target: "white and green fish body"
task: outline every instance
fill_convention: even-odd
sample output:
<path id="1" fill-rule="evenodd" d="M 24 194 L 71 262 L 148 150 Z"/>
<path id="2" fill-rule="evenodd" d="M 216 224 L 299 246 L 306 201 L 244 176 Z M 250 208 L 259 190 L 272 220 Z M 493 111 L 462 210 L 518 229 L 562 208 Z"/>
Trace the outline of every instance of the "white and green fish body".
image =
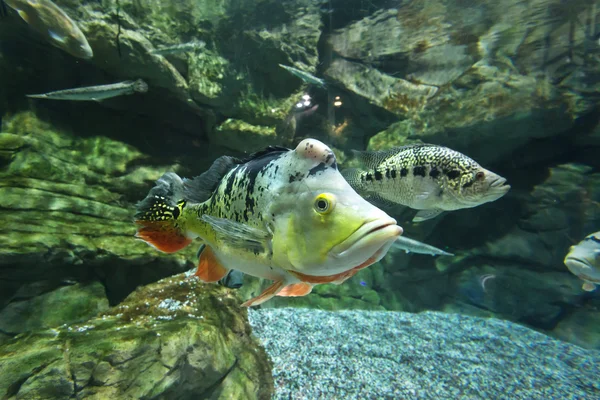
<path id="1" fill-rule="evenodd" d="M 285 69 L 291 73 L 305 82 L 319 87 L 325 88 L 326 83 L 323 79 L 315 77 L 315 76 L 309 73 L 290 66 L 279 64 L 279 66 Z"/>
<path id="2" fill-rule="evenodd" d="M 55 91 L 43 94 L 26 95 L 30 98 L 56 100 L 87 101 L 99 101 L 119 96 L 137 93 L 144 93 L 148 91 L 148 86 L 143 80 L 139 79 L 135 81 L 128 81 L 112 84 L 84 87 Z"/>
<path id="3" fill-rule="evenodd" d="M 415 144 L 383 151 L 369 152 L 355 152 L 362 165 L 361 168 L 345 169 L 342 173 L 352 186 L 361 194 L 383 201 L 402 205 L 419 210 L 413 221 L 417 222 L 432 218 L 443 212 L 473 207 L 496 200 L 506 194 L 510 188 L 502 177 L 482 167 L 476 162 L 463 154 L 446 147 L 428 144 Z"/>
<path id="4" fill-rule="evenodd" d="M 569 271 L 585 282 L 581 288 L 586 291 L 592 291 L 596 289 L 596 286 L 600 285 L 600 231 L 586 236 L 583 240 L 576 245 L 570 247 L 569 252 L 565 257 L 564 262 Z"/>
<path id="5" fill-rule="evenodd" d="M 8 6 L 15 10 L 24 21 L 33 29 L 42 35 L 53 45 L 76 57 L 84 59 L 91 59 L 93 56 L 93 52 L 85 36 L 76 23 L 60 8 L 50 0 L 3 0 Z"/>
<path id="6" fill-rule="evenodd" d="M 309 294 L 313 285 L 323 283 L 341 283 L 363 268 L 381 259 L 402 231 L 394 219 L 359 196 L 343 178 L 337 169 L 335 156 L 327 146 L 315 139 L 305 139 L 293 150 L 277 147 L 271 147 L 242 161 L 226 157 L 218 158 L 209 171 L 191 180 L 183 180 L 173 173 L 166 173 L 138 206 L 135 222 L 140 226 L 137 236 L 162 251 L 173 252 L 185 247 L 197 236 L 206 245 L 201 254 L 196 275 L 205 281 L 215 282 L 223 278 L 231 268 L 250 275 L 275 281 L 264 293 L 244 305 L 259 304 L 274 296 L 299 296 Z"/>

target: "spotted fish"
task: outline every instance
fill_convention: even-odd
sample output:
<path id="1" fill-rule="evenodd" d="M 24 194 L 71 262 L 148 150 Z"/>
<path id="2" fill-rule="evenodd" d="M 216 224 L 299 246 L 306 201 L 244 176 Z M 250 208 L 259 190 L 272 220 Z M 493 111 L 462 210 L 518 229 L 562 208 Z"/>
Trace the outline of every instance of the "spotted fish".
<path id="1" fill-rule="evenodd" d="M 418 222 L 438 216 L 441 212 L 473 207 L 496 200 L 506 194 L 510 188 L 506 183 L 506 179 L 482 167 L 476 162 L 463 154 L 446 147 L 429 144 L 414 144 L 385 151 L 367 152 L 354 152 L 356 157 L 362 164 L 362 168 L 347 169 L 341 172 L 356 191 L 368 197 L 390 203 L 399 204 L 420 210 L 412 221 Z"/>
<path id="2" fill-rule="evenodd" d="M 196 276 L 206 282 L 218 282 L 232 269 L 257 277 L 273 280 L 273 284 L 257 297 L 244 303 L 245 306 L 257 305 L 275 296 L 301 296 L 309 294 L 316 283 L 342 283 L 362 269 L 381 259 L 403 231 L 395 220 L 357 194 L 338 171 L 335 155 L 325 144 L 313 139 L 305 139 L 293 150 L 280 147 L 270 147 L 243 160 L 225 156 L 218 158 L 208 171 L 193 179 L 182 179 L 174 173 L 167 173 L 161 177 L 145 199 L 139 203 L 135 219 L 138 229 L 136 236 L 164 252 L 175 252 L 189 245 L 195 237 L 206 245 L 200 255 Z"/>
<path id="3" fill-rule="evenodd" d="M 600 231 L 589 235 L 576 245 L 570 247 L 570 251 L 566 256 L 564 262 L 569 271 L 584 281 L 582 289 L 586 291 L 592 291 L 596 289 L 596 286 L 600 285 Z"/>

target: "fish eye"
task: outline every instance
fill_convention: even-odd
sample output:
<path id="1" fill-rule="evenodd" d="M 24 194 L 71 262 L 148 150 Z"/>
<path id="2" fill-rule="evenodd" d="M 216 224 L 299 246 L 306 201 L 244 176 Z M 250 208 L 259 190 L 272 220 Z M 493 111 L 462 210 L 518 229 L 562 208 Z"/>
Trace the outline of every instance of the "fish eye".
<path id="1" fill-rule="evenodd" d="M 482 171 L 480 171 L 476 173 L 475 177 L 477 180 L 481 180 L 485 177 L 485 173 Z"/>
<path id="2" fill-rule="evenodd" d="M 314 209 L 320 214 L 329 214 L 333 209 L 335 205 L 335 200 L 334 196 L 328 193 L 322 193 L 315 197 L 314 204 Z"/>

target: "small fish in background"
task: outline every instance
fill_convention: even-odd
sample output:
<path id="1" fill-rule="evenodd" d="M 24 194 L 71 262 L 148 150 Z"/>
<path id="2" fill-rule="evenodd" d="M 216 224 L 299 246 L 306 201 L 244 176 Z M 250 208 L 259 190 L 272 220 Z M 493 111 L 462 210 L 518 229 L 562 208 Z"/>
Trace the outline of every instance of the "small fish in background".
<path id="1" fill-rule="evenodd" d="M 244 275 L 243 273 L 237 270 L 231 269 L 227 274 L 227 275 L 217 282 L 219 285 L 224 286 L 228 288 L 234 289 L 238 289 L 242 287 L 243 283 Z M 202 244 L 198 250 L 196 254 L 196 258 L 200 259 L 202 253 L 206 245 Z"/>
<path id="2" fill-rule="evenodd" d="M 75 57 L 85 59 L 91 59 L 93 56 L 93 52 L 84 34 L 73 20 L 59 7 L 49 0 L 3 0 L 10 8 L 14 9 L 25 22 L 34 30 L 43 35 L 48 42 Z"/>
<path id="3" fill-rule="evenodd" d="M 576 245 L 570 247 L 569 251 L 564 260 L 565 264 L 571 273 L 575 275 L 585 282 L 581 288 L 586 291 L 591 291 L 595 290 L 597 285 L 600 285 L 600 231 L 589 235 Z"/>
<path id="4" fill-rule="evenodd" d="M 139 79 L 135 81 L 126 81 L 118 83 L 105 85 L 83 87 L 56 91 L 43 94 L 36 94 L 28 95 L 26 97 L 38 99 L 61 100 L 84 101 L 99 101 L 123 95 L 130 95 L 136 93 L 146 93 L 148 89 L 148 85 L 143 80 Z"/>
<path id="5" fill-rule="evenodd" d="M 392 246 L 392 248 L 405 251 L 407 253 L 413 253 L 429 255 L 436 256 L 454 256 L 454 254 L 445 251 L 435 247 L 404 236 L 400 236 Z"/>
<path id="6" fill-rule="evenodd" d="M 506 179 L 482 167 L 475 161 L 463 154 L 446 147 L 430 144 L 415 144 L 383 151 L 352 151 L 361 164 L 361 168 L 351 168 L 341 171 L 343 175 L 357 192 L 369 198 L 387 203 L 399 204 L 419 210 L 412 222 L 419 222 L 436 217 L 442 212 L 474 207 L 485 203 L 494 201 L 505 195 L 511 187 L 506 184 Z"/>
<path id="7" fill-rule="evenodd" d="M 185 52 L 190 52 L 198 50 L 204 48 L 206 44 L 202 41 L 192 41 L 192 42 L 162 47 L 150 51 L 151 54 L 164 56 L 165 55 L 175 54 Z"/>
<path id="8" fill-rule="evenodd" d="M 326 84 L 324 80 L 316 77 L 309 73 L 300 70 L 296 68 L 280 64 L 278 65 L 285 69 L 292 74 L 299 78 L 305 82 L 322 88 L 326 88 Z"/>

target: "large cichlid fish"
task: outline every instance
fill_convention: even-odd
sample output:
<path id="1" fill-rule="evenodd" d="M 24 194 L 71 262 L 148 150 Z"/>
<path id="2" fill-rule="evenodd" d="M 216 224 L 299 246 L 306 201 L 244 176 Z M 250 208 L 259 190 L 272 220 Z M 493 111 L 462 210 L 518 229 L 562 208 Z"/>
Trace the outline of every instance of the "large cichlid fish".
<path id="1" fill-rule="evenodd" d="M 257 297 L 245 302 L 245 306 L 257 305 L 275 296 L 302 296 L 311 292 L 313 285 L 323 283 L 341 283 L 362 269 L 380 260 L 403 231 L 394 219 L 359 196 L 339 173 L 334 154 L 325 144 L 313 139 L 305 139 L 293 150 L 280 147 L 270 147 L 242 161 L 226 156 L 218 158 L 208 171 L 193 179 L 182 179 L 174 173 L 166 173 L 138 206 L 135 218 L 138 229 L 136 236 L 164 252 L 175 252 L 187 246 L 195 238 L 199 238 L 207 246 L 201 252 L 196 275 L 205 282 L 217 282 L 227 275 L 231 268 L 253 276 L 273 280 L 273 284 Z"/>
<path id="2" fill-rule="evenodd" d="M 8 6 L 15 10 L 24 21 L 33 29 L 39 33 L 49 42 L 53 45 L 65 51 L 75 57 L 86 59 L 91 59 L 93 56 L 93 52 L 85 36 L 76 23 L 59 7 L 50 0 L 3 0 Z"/>
<path id="3" fill-rule="evenodd" d="M 484 203 L 494 201 L 506 194 L 510 188 L 506 183 L 506 179 L 482 167 L 476 162 L 463 154 L 443 146 L 428 144 L 415 144 L 383 151 L 367 152 L 353 152 L 363 167 L 343 170 L 342 174 L 357 192 L 372 199 L 406 206 L 419 210 L 413 221 L 418 222 L 436 217 L 444 211 L 475 207 Z"/>
<path id="4" fill-rule="evenodd" d="M 591 291 L 595 290 L 597 285 L 600 285 L 600 231 L 589 235 L 576 245 L 570 247 L 570 251 L 565 257 L 564 262 L 569 271 L 585 282 L 581 288 L 586 291 Z"/>

